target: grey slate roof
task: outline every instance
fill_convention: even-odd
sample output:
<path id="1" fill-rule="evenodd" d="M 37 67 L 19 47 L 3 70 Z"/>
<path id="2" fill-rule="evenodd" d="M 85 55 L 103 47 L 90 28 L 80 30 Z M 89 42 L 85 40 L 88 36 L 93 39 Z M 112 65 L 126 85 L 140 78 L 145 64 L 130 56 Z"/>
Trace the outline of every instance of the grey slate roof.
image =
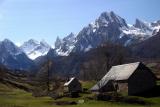
<path id="1" fill-rule="evenodd" d="M 137 62 L 133 63 L 125 64 L 121 65 L 113 66 L 112 67 L 106 75 L 94 86 L 89 90 L 95 91 L 93 90 L 98 90 L 102 87 L 106 85 L 108 82 L 108 81 L 113 80 L 128 80 L 129 78 L 134 72 L 138 67 L 140 63 L 141 62 Z"/>

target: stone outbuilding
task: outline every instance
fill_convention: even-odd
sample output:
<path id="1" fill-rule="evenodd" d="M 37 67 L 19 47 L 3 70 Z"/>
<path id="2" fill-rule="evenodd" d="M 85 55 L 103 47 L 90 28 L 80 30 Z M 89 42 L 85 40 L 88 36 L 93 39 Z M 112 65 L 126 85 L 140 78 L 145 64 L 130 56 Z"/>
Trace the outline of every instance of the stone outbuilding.
<path id="1" fill-rule="evenodd" d="M 91 91 L 96 92 L 120 92 L 124 93 L 124 92 L 128 94 L 129 95 L 138 95 L 140 94 L 148 91 L 156 86 L 156 77 L 149 68 L 144 65 L 144 64 L 140 62 L 135 62 L 137 63 L 132 63 L 115 66 L 113 66 L 105 76 L 94 86 L 90 89 Z"/>
<path id="2" fill-rule="evenodd" d="M 71 93 L 74 92 L 81 92 L 82 90 L 81 84 L 77 78 L 73 77 L 69 79 L 64 85 L 64 91 L 67 92 Z"/>

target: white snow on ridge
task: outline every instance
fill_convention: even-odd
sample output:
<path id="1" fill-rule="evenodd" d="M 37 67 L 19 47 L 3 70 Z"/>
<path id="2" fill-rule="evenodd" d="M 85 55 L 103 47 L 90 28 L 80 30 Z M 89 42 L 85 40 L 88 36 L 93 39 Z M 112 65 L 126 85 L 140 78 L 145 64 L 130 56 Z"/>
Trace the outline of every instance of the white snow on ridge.
<path id="1" fill-rule="evenodd" d="M 59 49 L 57 49 L 56 52 L 59 56 L 68 56 L 69 55 L 68 51 L 64 52 L 63 52 Z"/>
<path id="2" fill-rule="evenodd" d="M 126 41 L 124 45 L 125 46 L 127 46 L 131 41 L 131 39 L 130 39 Z"/>
<path id="3" fill-rule="evenodd" d="M 84 52 L 85 52 L 89 51 L 92 47 L 90 44 L 87 48 L 85 48 Z"/>
<path id="4" fill-rule="evenodd" d="M 119 36 L 120 40 L 124 35 L 124 33 L 121 33 Z"/>
<path id="5" fill-rule="evenodd" d="M 67 56 L 71 53 L 75 46 L 76 41 L 77 43 L 76 35 L 72 33 L 69 34 L 69 35 L 62 39 L 60 39 L 58 38 L 55 43 L 55 48 L 54 48 L 56 52 L 59 56 Z"/>
<path id="6" fill-rule="evenodd" d="M 56 48 L 56 53 L 60 56 L 68 56 L 72 51 L 75 46 L 74 45 L 70 46 L 69 46 L 67 51 L 64 52 L 64 50 L 63 52 L 61 48 L 57 49 Z"/>
<path id="7" fill-rule="evenodd" d="M 21 45 L 21 43 L 18 42 L 14 44 L 17 46 L 18 47 L 22 46 Z"/>
<path id="8" fill-rule="evenodd" d="M 121 28 L 121 31 L 125 34 L 130 35 L 128 34 L 133 35 L 146 35 L 146 32 L 144 32 L 140 29 L 139 28 L 135 28 L 135 27 L 130 25 L 130 27 L 128 28 L 123 28 L 125 27 Z M 150 33 L 149 31 L 148 33 Z"/>
<path id="9" fill-rule="evenodd" d="M 133 27 L 133 25 L 132 24 L 128 24 L 127 23 L 128 27 Z"/>
<path id="10" fill-rule="evenodd" d="M 157 33 L 160 29 L 160 25 L 158 26 L 153 27 L 153 28 Z"/>
<path id="11" fill-rule="evenodd" d="M 122 32 L 128 35 L 130 34 L 133 35 L 131 34 L 138 35 L 145 35 L 146 33 L 139 31 L 141 30 L 135 29 L 130 30 L 132 29 L 128 30 L 127 28 L 126 30 L 122 30 Z"/>
<path id="12" fill-rule="evenodd" d="M 20 47 L 26 54 L 29 58 L 33 60 L 37 58 L 38 57 L 46 55 L 50 49 L 51 48 L 44 40 L 40 42 L 36 41 L 32 39 L 26 42 L 24 42 L 24 44 Z"/>
<path id="13" fill-rule="evenodd" d="M 29 58 L 33 60 L 41 56 L 43 56 L 47 54 L 49 52 L 46 52 L 42 54 L 41 52 L 35 51 L 29 54 L 28 55 Z"/>

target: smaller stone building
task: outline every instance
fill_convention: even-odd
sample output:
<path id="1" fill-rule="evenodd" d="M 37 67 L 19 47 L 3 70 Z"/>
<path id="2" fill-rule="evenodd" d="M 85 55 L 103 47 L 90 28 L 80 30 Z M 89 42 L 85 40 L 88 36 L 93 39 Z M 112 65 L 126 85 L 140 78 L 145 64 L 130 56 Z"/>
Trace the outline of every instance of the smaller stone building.
<path id="1" fill-rule="evenodd" d="M 68 80 L 70 81 L 67 81 L 64 85 L 64 91 L 67 92 L 73 93 L 74 92 L 81 92 L 82 90 L 81 84 L 77 78 L 73 77 Z"/>
<path id="2" fill-rule="evenodd" d="M 127 95 L 138 95 L 147 91 L 151 89 L 156 86 L 156 79 L 155 75 L 151 72 L 151 70 L 142 63 L 141 62 L 137 62 L 135 63 L 126 64 L 115 66 L 113 66 L 105 76 L 94 86 L 90 89 L 91 91 L 96 92 L 109 92 L 113 91 L 118 92 L 125 92 L 129 94 Z"/>

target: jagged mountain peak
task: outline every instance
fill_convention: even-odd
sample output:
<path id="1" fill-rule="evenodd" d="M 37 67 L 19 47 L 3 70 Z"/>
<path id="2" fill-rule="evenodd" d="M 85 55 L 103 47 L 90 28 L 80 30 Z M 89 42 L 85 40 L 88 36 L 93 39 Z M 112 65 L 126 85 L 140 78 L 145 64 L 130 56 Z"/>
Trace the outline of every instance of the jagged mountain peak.
<path id="1" fill-rule="evenodd" d="M 75 38 L 75 34 L 71 32 L 70 34 L 63 38 L 63 41 L 68 42 L 73 42 Z"/>
<path id="2" fill-rule="evenodd" d="M 68 39 L 68 38 L 72 38 L 73 35 L 66 36 L 65 38 L 61 39 L 57 38 L 56 42 L 55 43 L 56 51 L 58 54 L 59 55 L 68 55 L 68 53 L 73 52 L 85 52 L 102 44 L 106 42 L 109 42 L 119 44 L 126 46 L 143 41 L 152 36 L 152 33 L 154 29 L 158 29 L 160 28 L 156 26 L 153 28 L 151 24 L 149 23 L 144 22 L 138 19 L 136 19 L 136 23 L 134 25 L 130 25 L 130 26 L 126 23 L 125 19 L 116 14 L 112 11 L 110 12 L 104 12 L 93 22 L 89 24 L 81 30 L 75 38 L 73 36 L 73 40 Z M 74 41 L 76 42 L 71 42 Z"/>
<path id="3" fill-rule="evenodd" d="M 56 39 L 57 40 L 61 40 L 61 39 L 58 35 Z"/>
<path id="4" fill-rule="evenodd" d="M 75 37 L 75 35 L 72 31 L 67 37 L 71 37 L 69 38 L 74 37 Z"/>
<path id="5" fill-rule="evenodd" d="M 111 23 L 115 23 L 116 24 L 120 27 L 124 27 L 123 26 L 127 27 L 126 21 L 122 18 L 116 14 L 112 11 L 110 12 L 103 12 L 100 16 L 97 21 L 100 23 L 100 27 L 101 25 L 104 26 L 102 25 L 106 26 Z"/>
<path id="6" fill-rule="evenodd" d="M 35 44 L 39 44 L 39 42 L 38 41 L 33 39 L 29 39 L 28 41 L 24 42 L 25 43 Z"/>
<path id="7" fill-rule="evenodd" d="M 40 43 L 41 45 L 46 47 L 50 47 L 50 46 L 44 39 L 40 41 Z"/>
<path id="8" fill-rule="evenodd" d="M 17 54 L 21 54 L 22 52 L 22 50 L 17 47 L 12 41 L 8 39 L 4 39 L 4 40 L 0 42 L 1 48 L 5 48 L 5 50 L 11 54 L 16 55 Z"/>
<path id="9" fill-rule="evenodd" d="M 33 60 L 40 56 L 46 55 L 51 47 L 46 41 L 45 43 L 45 40 L 40 41 L 40 42 L 33 39 L 31 39 L 25 42 L 24 43 L 22 46 L 19 47 L 26 53 L 29 58 Z"/>
<path id="10" fill-rule="evenodd" d="M 8 39 L 3 39 L 5 40 L 1 41 L 2 45 L 3 43 L 4 45 L 10 47 L 8 46 L 12 46 L 13 48 L 13 46 L 17 48 L 17 47 L 12 41 Z"/>
<path id="11" fill-rule="evenodd" d="M 159 26 L 160 24 L 160 20 L 156 21 L 155 21 L 150 24 L 154 27 L 157 26 Z"/>
<path id="12" fill-rule="evenodd" d="M 62 43 L 62 41 L 59 37 L 58 35 L 55 42 L 55 47 L 56 49 L 60 48 L 60 47 Z"/>
<path id="13" fill-rule="evenodd" d="M 29 59 L 28 58 L 22 50 L 18 47 L 11 41 L 8 39 L 4 39 L 4 40 L 0 42 L 0 64 L 4 65 L 5 66 L 10 69 L 17 69 L 28 70 L 33 64 L 33 62 Z"/>
<path id="14" fill-rule="evenodd" d="M 137 23 L 143 23 L 144 24 L 146 22 L 139 19 L 137 17 L 135 21 Z"/>
<path id="15" fill-rule="evenodd" d="M 61 42 L 62 40 L 58 35 L 55 42 Z"/>
<path id="16" fill-rule="evenodd" d="M 62 39 L 58 38 L 60 37 L 58 35 L 55 42 L 55 48 L 60 48 L 64 43 L 67 44 L 72 44 L 72 42 L 75 42 L 76 35 L 72 32 L 71 33 Z"/>
<path id="17" fill-rule="evenodd" d="M 12 41 L 6 38 L 2 41 L 8 43 L 6 42 L 10 43 L 8 42 L 12 43 Z"/>
<path id="18" fill-rule="evenodd" d="M 144 30 L 145 31 L 149 30 L 147 31 L 152 31 L 151 27 L 150 29 L 150 24 L 144 21 L 139 20 L 141 19 L 136 19 L 134 26 L 134 27 Z"/>
<path id="19" fill-rule="evenodd" d="M 58 36 L 55 43 L 55 50 L 58 55 L 62 56 L 66 56 L 70 54 L 70 53 L 73 49 L 76 42 L 76 35 L 75 34 L 71 32 L 71 33 L 62 39 L 61 40 Z"/>
<path id="20" fill-rule="evenodd" d="M 110 12 L 105 12 L 101 13 L 100 17 L 103 17 L 109 21 L 110 20 L 112 20 L 116 17 L 120 17 L 117 15 L 112 11 Z"/>

